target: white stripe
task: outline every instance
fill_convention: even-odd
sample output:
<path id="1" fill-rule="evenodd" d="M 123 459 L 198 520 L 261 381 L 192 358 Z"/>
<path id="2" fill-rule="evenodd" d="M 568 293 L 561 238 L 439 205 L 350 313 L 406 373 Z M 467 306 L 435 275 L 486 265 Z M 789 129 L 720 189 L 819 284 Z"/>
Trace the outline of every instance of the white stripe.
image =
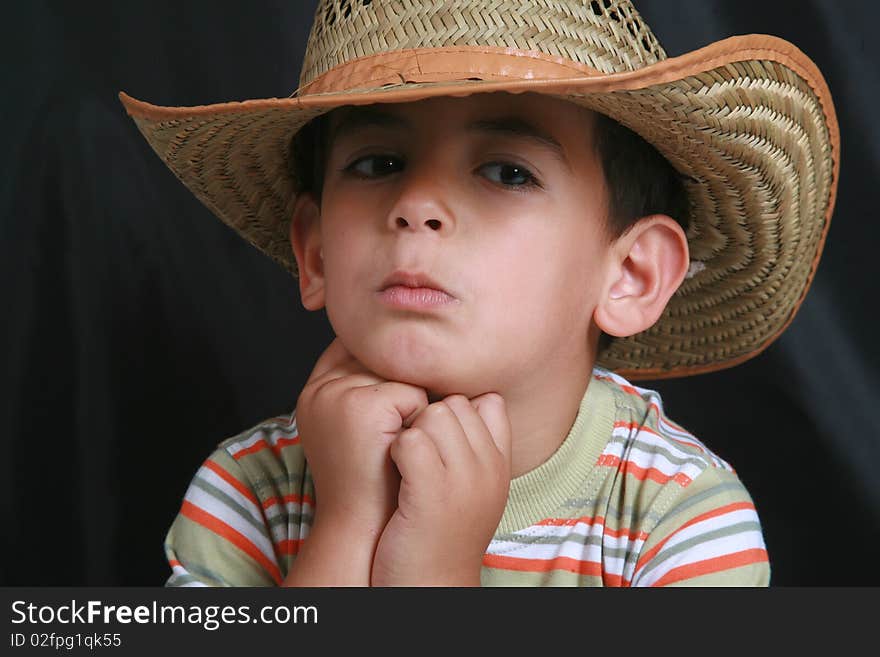
<path id="1" fill-rule="evenodd" d="M 248 449 L 257 443 L 266 438 L 264 431 L 260 430 L 252 434 L 247 438 L 231 444 L 227 447 L 227 451 L 233 456 L 244 450 Z"/>
<path id="2" fill-rule="evenodd" d="M 293 431 L 276 429 L 271 431 L 269 435 L 268 442 L 273 446 L 277 446 L 279 440 L 284 439 L 295 439 L 298 435 L 296 431 Z"/>
<path id="3" fill-rule="evenodd" d="M 225 523 L 243 535 L 255 545 L 271 563 L 277 566 L 273 548 L 267 536 L 261 533 L 234 509 L 225 505 L 216 498 L 194 486 L 190 486 L 186 494 L 185 499 L 196 506 Z"/>
<path id="4" fill-rule="evenodd" d="M 515 558 L 545 560 L 551 560 L 557 557 L 562 556 L 578 560 L 598 562 L 602 556 L 600 546 L 581 543 L 579 540 L 567 540 L 560 543 L 533 543 L 525 544 L 508 541 L 497 541 L 493 540 L 487 548 L 488 553 L 501 555 Z"/>
<path id="5" fill-rule="evenodd" d="M 765 548 L 761 532 L 756 530 L 751 530 L 730 536 L 722 537 L 696 545 L 692 549 L 686 550 L 669 558 L 650 571 L 646 572 L 650 563 L 645 565 L 633 582 L 633 586 L 651 586 L 669 572 L 678 567 L 751 549 Z M 665 551 L 661 551 L 657 556 L 658 559 Z"/>
<path id="6" fill-rule="evenodd" d="M 169 578 L 166 584 L 167 586 L 188 587 L 207 587 L 208 585 L 198 580 L 193 581 L 183 584 L 176 583 L 177 580 L 185 576 L 190 576 L 190 574 L 181 564 L 176 566 L 172 566 L 172 574 Z"/>
<path id="7" fill-rule="evenodd" d="M 516 531 L 515 535 L 531 538 L 564 538 L 568 536 L 578 536 L 582 540 L 588 537 L 601 537 L 605 548 L 619 549 L 640 550 L 645 540 L 637 536 L 633 538 L 628 533 L 615 536 L 605 533 L 605 526 L 602 522 L 592 523 L 581 521 L 573 525 L 558 525 L 554 524 L 540 525 L 534 525 L 522 530 Z M 510 541 L 511 545 L 521 546 L 522 542 Z"/>
<path id="8" fill-rule="evenodd" d="M 574 527 L 551 527 L 555 530 L 569 530 L 561 534 L 554 532 L 541 533 L 540 536 L 553 536 L 562 537 L 563 541 L 559 543 L 534 542 L 525 544 L 515 541 L 493 540 L 487 548 L 487 553 L 525 559 L 551 560 L 560 556 L 572 558 L 577 560 L 598 562 L 602 560 L 603 570 L 617 575 L 621 574 L 626 554 L 639 553 L 645 541 L 639 538 L 631 539 L 626 535 L 616 537 L 602 534 L 603 526 L 599 524 L 592 525 L 592 532 L 584 522 Z M 602 536 L 601 546 L 596 544 L 584 545 L 583 540 L 587 537 Z M 607 550 L 621 550 L 624 556 L 610 556 Z M 628 570 L 635 566 L 633 562 Z M 552 529 L 541 526 L 541 529 Z M 529 536 L 537 536 L 530 532 Z"/>
<path id="9" fill-rule="evenodd" d="M 498 541 L 492 541 L 487 550 L 488 554 L 496 555 L 516 559 L 545 561 L 550 562 L 558 558 L 566 558 L 581 562 L 599 563 L 603 572 L 621 577 L 625 561 L 623 557 L 613 557 L 603 553 L 598 545 L 584 545 L 579 542 L 567 541 L 560 544 L 554 544 L 536 543 L 524 545 Z"/>
<path id="10" fill-rule="evenodd" d="M 707 465 L 704 461 L 699 464 L 688 462 L 679 465 L 670 461 L 664 454 L 647 452 L 637 448 L 631 443 L 609 443 L 603 452 L 603 456 L 613 456 L 632 463 L 640 468 L 647 469 L 653 469 L 670 478 L 680 473 L 686 475 L 689 479 L 693 480 L 703 472 Z"/>
<path id="11" fill-rule="evenodd" d="M 285 511 L 283 515 L 286 521 L 272 525 L 271 521 L 282 516 L 281 504 L 274 504 L 264 510 L 266 515 L 267 521 L 271 529 L 274 543 L 284 540 L 295 540 L 301 536 L 296 535 L 302 522 L 296 523 L 290 520 L 291 516 L 306 513 L 312 510 L 312 506 L 308 503 L 301 504 L 301 503 L 290 501 L 285 503 Z"/>
<path id="12" fill-rule="evenodd" d="M 197 473 L 196 477 L 205 481 L 221 491 L 248 511 L 253 520 L 259 524 L 263 524 L 263 519 L 260 511 L 260 507 L 247 497 L 218 474 L 206 466 L 202 466 Z"/>
<path id="13" fill-rule="evenodd" d="M 633 429 L 625 427 L 615 427 L 612 432 L 612 436 L 625 439 L 629 441 L 637 441 L 650 446 L 660 448 L 669 452 L 674 457 L 682 459 L 691 459 L 699 461 L 706 467 L 709 465 L 705 460 L 702 455 L 683 450 L 681 446 L 665 436 L 660 435 L 648 429 Z"/>
<path id="14" fill-rule="evenodd" d="M 740 523 L 747 522 L 759 523 L 758 517 L 754 509 L 738 509 L 718 516 L 706 519 L 680 530 L 671 536 L 661 549 L 664 551 L 686 541 L 704 534 Z"/>
<path id="15" fill-rule="evenodd" d="M 733 472 L 733 468 L 725 461 L 712 452 L 690 432 L 674 427 L 664 411 L 662 399 L 658 392 L 653 390 L 639 387 L 611 371 L 596 367 L 593 375 L 608 379 L 619 385 L 633 388 L 648 405 L 655 404 L 658 410 L 658 424 L 661 434 L 666 433 L 677 438 L 702 452 L 704 456 L 711 460 L 715 466 Z"/>
<path id="16" fill-rule="evenodd" d="M 283 503 L 284 509 L 284 513 L 288 516 L 304 514 L 314 510 L 311 504 L 307 502 L 303 503 L 288 501 Z M 264 512 L 269 520 L 276 518 L 282 514 L 282 504 L 276 503 L 264 508 Z"/>
<path id="17" fill-rule="evenodd" d="M 292 429 L 284 430 L 276 428 L 270 431 L 262 429 L 256 431 L 246 438 L 231 444 L 227 446 L 227 450 L 233 457 L 237 454 L 252 447 L 263 440 L 269 445 L 275 447 L 281 439 L 295 439 L 298 435 L 295 425 Z"/>

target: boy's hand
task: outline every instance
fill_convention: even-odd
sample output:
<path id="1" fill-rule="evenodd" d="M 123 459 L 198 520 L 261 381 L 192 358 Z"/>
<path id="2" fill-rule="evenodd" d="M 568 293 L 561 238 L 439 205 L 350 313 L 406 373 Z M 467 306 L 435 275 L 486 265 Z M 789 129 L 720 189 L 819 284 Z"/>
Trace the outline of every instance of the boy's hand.
<path id="1" fill-rule="evenodd" d="M 297 424 L 304 451 L 314 481 L 319 515 L 343 518 L 380 532 L 395 509 L 399 478 L 389 458 L 390 445 L 403 429 L 406 422 L 428 406 L 426 390 L 415 386 L 384 380 L 368 370 L 352 356 L 337 337 L 319 359 L 297 402 Z"/>
<path id="2" fill-rule="evenodd" d="M 503 398 L 494 392 L 469 400 L 462 395 L 453 395 L 428 406 L 391 445 L 391 456 L 401 475 L 397 509 L 383 532 L 374 558 L 371 583 L 375 586 L 406 586 L 427 585 L 456 586 L 479 585 L 483 555 L 501 518 L 508 496 L 510 477 L 511 429 Z"/>
<path id="3" fill-rule="evenodd" d="M 301 442 L 315 484 L 316 506 L 314 523 L 287 579 L 287 583 L 304 585 L 343 584 L 368 585 L 373 553 L 382 531 L 395 509 L 400 478 L 389 456 L 390 446 L 409 420 L 428 406 L 427 391 L 416 386 L 384 380 L 368 370 L 352 356 L 337 337 L 320 357 L 297 402 L 296 419 Z"/>

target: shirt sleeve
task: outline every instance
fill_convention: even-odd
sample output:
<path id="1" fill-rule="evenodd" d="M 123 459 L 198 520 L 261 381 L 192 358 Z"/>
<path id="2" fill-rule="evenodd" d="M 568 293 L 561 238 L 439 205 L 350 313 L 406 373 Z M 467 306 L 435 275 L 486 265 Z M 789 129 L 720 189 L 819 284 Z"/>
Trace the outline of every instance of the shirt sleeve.
<path id="1" fill-rule="evenodd" d="M 283 579 L 276 550 L 263 507 L 240 463 L 221 446 L 201 466 L 187 489 L 181 508 L 168 533 L 165 542 L 165 554 L 173 571 L 165 586 L 270 586 L 280 584 Z"/>
<path id="2" fill-rule="evenodd" d="M 678 488 L 677 492 L 659 506 L 660 519 L 643 545 L 634 572 L 631 586 L 768 586 L 770 576 L 769 561 L 756 509 L 747 491 L 735 474 L 720 468 L 708 468 L 685 488 Z"/>

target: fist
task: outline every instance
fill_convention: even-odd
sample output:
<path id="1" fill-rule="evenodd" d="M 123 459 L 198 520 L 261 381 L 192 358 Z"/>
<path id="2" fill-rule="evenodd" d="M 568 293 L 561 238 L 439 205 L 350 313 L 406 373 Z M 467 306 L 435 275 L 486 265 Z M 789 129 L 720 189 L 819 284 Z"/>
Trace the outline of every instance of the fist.
<path id="1" fill-rule="evenodd" d="M 316 495 L 316 524 L 332 518 L 335 524 L 354 525 L 378 537 L 396 506 L 399 476 L 390 459 L 390 446 L 411 419 L 428 406 L 426 391 L 420 387 L 384 380 L 368 370 L 352 356 L 337 337 L 319 358 L 298 400 L 296 415 L 299 434 L 314 482 Z"/>
<path id="2" fill-rule="evenodd" d="M 397 508 L 380 538 L 373 564 L 372 583 L 379 586 L 443 585 L 447 586 L 478 585 L 482 558 L 504 511 L 510 484 L 511 429 L 504 399 L 496 393 L 489 393 L 470 400 L 461 395 L 453 395 L 426 407 L 391 445 L 390 454 L 401 475 Z"/>

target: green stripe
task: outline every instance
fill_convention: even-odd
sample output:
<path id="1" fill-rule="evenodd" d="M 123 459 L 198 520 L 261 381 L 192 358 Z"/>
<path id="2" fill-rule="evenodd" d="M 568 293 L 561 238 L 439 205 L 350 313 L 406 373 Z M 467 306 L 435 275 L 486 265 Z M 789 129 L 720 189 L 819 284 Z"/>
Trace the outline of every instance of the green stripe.
<path id="1" fill-rule="evenodd" d="M 620 444 L 625 447 L 621 458 L 625 458 L 627 449 L 631 447 L 637 447 L 641 452 L 656 455 L 662 455 L 671 463 L 680 466 L 686 464 L 692 464 L 698 467 L 702 470 L 711 467 L 709 462 L 704 458 L 693 455 L 682 458 L 674 455 L 665 447 L 644 442 L 638 439 L 624 438 L 615 435 L 608 443 Z"/>
<path id="2" fill-rule="evenodd" d="M 613 548 L 603 547 L 602 536 L 585 536 L 573 533 L 560 536 L 519 536 L 511 534 L 493 538 L 493 542 L 498 541 L 513 542 L 523 546 L 532 545 L 555 545 L 560 546 L 565 543 L 574 543 L 585 548 L 589 546 L 599 546 L 602 555 L 612 558 L 621 558 L 626 560 L 635 554 L 632 550 L 617 547 Z M 493 552 L 499 555 L 515 555 L 518 550 L 516 546 L 502 552 Z"/>
<path id="3" fill-rule="evenodd" d="M 267 538 L 271 539 L 267 534 L 267 528 L 262 522 L 258 522 L 245 508 L 227 494 L 210 483 L 198 475 L 192 482 L 192 486 L 200 489 L 214 498 L 224 506 L 235 511 L 255 529 L 261 534 Z"/>
<path id="4" fill-rule="evenodd" d="M 702 503 L 718 495 L 732 491 L 740 494 L 727 499 L 733 500 L 745 501 L 746 498 L 741 495 L 744 491 L 742 484 L 738 481 L 727 481 L 717 485 L 685 498 L 682 502 L 672 508 L 665 514 L 664 519 L 670 519 L 689 510 L 694 506 Z"/>
<path id="5" fill-rule="evenodd" d="M 619 508 L 609 501 L 614 497 L 620 498 L 620 482 L 617 482 L 612 490 L 613 495 L 594 498 L 580 498 L 569 501 L 564 507 L 569 509 L 579 511 L 578 515 L 584 515 L 592 517 L 600 514 L 598 509 L 606 509 L 604 516 L 606 520 L 606 526 L 614 530 L 619 530 L 624 519 L 630 519 L 629 529 L 639 529 L 648 525 L 648 521 L 657 522 L 663 517 L 652 506 L 646 510 L 638 509 L 634 504 L 625 504 Z M 645 486 L 655 487 L 658 492 L 662 490 L 662 486 L 654 482 L 646 482 Z M 644 487 L 638 491 L 641 498 L 647 498 Z M 627 497 L 633 497 L 635 493 L 630 494 L 627 490 Z M 640 511 L 644 514 L 640 516 L 635 515 Z"/>
<path id="6" fill-rule="evenodd" d="M 291 514 L 281 513 L 276 516 L 268 517 L 269 527 L 273 529 L 280 527 L 286 528 L 290 527 L 298 529 L 304 525 L 310 527 L 313 523 L 313 515 L 310 511 L 304 514 Z"/>
<path id="7" fill-rule="evenodd" d="M 751 531 L 761 531 L 758 523 L 754 521 L 744 521 L 736 524 L 726 526 L 700 534 L 675 545 L 670 548 L 662 549 L 642 570 L 639 576 L 644 576 L 667 560 L 688 550 L 695 546 L 715 539 Z"/>

